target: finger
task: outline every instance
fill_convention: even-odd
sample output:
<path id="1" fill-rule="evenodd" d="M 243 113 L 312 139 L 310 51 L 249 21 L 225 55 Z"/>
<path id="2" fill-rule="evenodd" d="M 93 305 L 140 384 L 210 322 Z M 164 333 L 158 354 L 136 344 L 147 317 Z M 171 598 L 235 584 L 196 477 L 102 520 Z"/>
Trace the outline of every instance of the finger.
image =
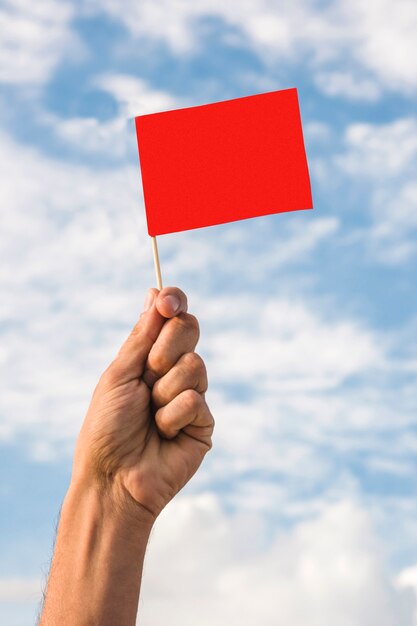
<path id="1" fill-rule="evenodd" d="M 211 437 L 214 426 L 214 420 L 206 403 L 202 396 L 194 390 L 189 389 L 184 391 L 175 398 L 167 405 L 159 409 L 155 415 L 155 422 L 159 432 L 165 439 L 173 439 L 181 432 L 211 447 Z"/>
<path id="2" fill-rule="evenodd" d="M 194 351 L 199 339 L 199 327 L 197 319 L 193 316 L 187 313 L 181 313 L 166 322 L 149 353 L 143 379 L 151 388 L 156 381 L 167 373 L 176 363 L 183 354 Z"/>
<path id="3" fill-rule="evenodd" d="M 153 385 L 152 396 L 155 408 L 159 408 L 166 405 L 182 392 L 188 389 L 192 389 L 201 394 L 206 392 L 208 384 L 206 368 L 204 363 L 200 356 L 193 352 L 189 352 L 182 355 L 175 365 Z"/>
<path id="4" fill-rule="evenodd" d="M 161 293 L 157 289 L 153 288 L 149 290 L 145 301 L 144 310 L 129 336 L 122 346 L 116 358 L 105 373 L 105 376 L 110 379 L 112 383 L 120 384 L 138 378 L 143 374 L 146 362 L 151 349 L 158 337 L 167 319 L 160 311 L 156 304 Z M 169 288 L 168 294 L 177 297 L 180 303 L 178 313 L 186 310 L 187 304 L 186 296 L 179 289 Z M 167 305 L 165 303 L 165 312 L 168 313 Z"/>
<path id="5" fill-rule="evenodd" d="M 166 287 L 159 292 L 156 302 L 156 306 L 160 314 L 166 318 L 170 318 L 182 312 L 186 312 L 188 307 L 186 294 L 176 287 Z"/>

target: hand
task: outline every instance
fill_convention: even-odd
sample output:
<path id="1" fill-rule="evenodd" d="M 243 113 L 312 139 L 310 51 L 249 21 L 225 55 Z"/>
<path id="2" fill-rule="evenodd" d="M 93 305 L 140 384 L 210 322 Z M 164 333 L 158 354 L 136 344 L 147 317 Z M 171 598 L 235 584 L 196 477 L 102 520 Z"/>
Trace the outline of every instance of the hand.
<path id="1" fill-rule="evenodd" d="M 153 288 L 148 295 L 147 310 L 143 313 L 116 358 L 103 374 L 94 392 L 92 400 L 77 442 L 73 472 L 73 481 L 93 481 L 110 491 L 116 505 L 140 518 L 144 516 L 153 521 L 163 508 L 188 481 L 197 470 L 211 445 L 214 421 L 203 396 L 207 388 L 207 376 L 203 361 L 194 351 L 200 335 L 197 319 L 187 313 L 186 295 L 178 289 L 169 287 L 159 292 Z"/>

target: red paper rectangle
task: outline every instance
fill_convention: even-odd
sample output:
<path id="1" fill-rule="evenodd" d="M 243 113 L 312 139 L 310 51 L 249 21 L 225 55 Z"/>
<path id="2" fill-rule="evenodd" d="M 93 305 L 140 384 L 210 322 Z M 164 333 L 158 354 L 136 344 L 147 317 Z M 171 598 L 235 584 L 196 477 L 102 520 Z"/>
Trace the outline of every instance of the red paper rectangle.
<path id="1" fill-rule="evenodd" d="M 296 88 L 204 105 L 135 117 L 148 228 L 150 236 L 214 225 L 268 214 L 312 208 L 311 191 Z"/>

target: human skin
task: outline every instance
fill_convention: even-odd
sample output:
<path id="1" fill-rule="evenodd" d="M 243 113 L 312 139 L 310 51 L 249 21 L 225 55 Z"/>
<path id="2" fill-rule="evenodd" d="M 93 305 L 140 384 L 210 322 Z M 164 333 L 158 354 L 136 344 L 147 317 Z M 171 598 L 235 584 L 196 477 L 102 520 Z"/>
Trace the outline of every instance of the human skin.
<path id="1" fill-rule="evenodd" d="M 103 374 L 95 390 L 77 441 L 70 485 L 62 506 L 53 559 L 39 626 L 133 626 L 136 622 L 144 554 L 153 524 L 161 511 L 195 473 L 211 446 L 214 421 L 206 403 L 207 376 L 203 361 L 194 351 L 200 335 L 197 319 L 187 313 L 187 297 L 178 289 L 169 287 L 159 291 L 150 289 L 144 311 L 114 360 Z"/>

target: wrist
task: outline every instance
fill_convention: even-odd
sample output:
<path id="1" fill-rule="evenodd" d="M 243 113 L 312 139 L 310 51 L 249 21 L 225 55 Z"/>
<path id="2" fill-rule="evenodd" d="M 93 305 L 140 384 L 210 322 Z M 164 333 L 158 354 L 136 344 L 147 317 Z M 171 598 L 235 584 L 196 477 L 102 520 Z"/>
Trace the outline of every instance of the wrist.
<path id="1" fill-rule="evenodd" d="M 118 480 L 108 481 L 102 481 L 93 476 L 85 475 L 71 480 L 63 505 L 63 510 L 76 508 L 83 501 L 90 515 L 98 517 L 110 525 L 118 526 L 121 530 L 128 529 L 131 537 L 133 531 L 138 531 L 142 537 L 144 533 L 150 533 L 156 518 L 150 511 L 136 502 L 130 494 Z"/>

